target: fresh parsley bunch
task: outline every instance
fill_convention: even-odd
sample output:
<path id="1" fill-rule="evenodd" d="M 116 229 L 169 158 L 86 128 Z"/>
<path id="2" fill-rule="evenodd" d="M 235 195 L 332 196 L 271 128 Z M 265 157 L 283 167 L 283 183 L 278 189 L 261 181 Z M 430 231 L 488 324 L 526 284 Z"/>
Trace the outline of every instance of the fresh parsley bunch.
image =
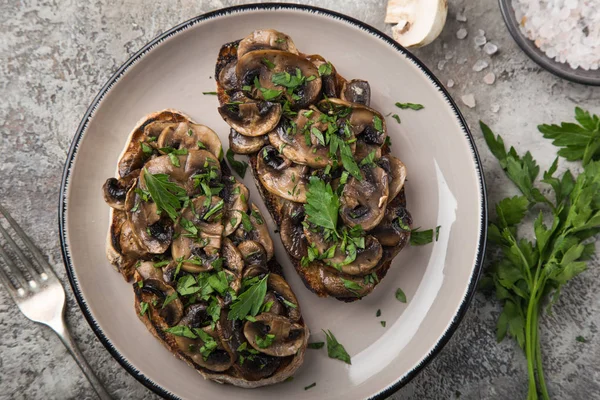
<path id="1" fill-rule="evenodd" d="M 541 170 L 530 153 L 520 156 L 512 146 L 507 153 L 502 137 L 494 135 L 488 126 L 480 122 L 484 137 L 490 149 L 507 175 L 520 190 L 521 195 L 505 198 L 496 205 L 496 220 L 489 225 L 488 239 L 494 246 L 492 267 L 482 281 L 482 285 L 492 288 L 503 306 L 497 325 L 497 338 L 499 342 L 508 334 L 514 338 L 526 354 L 529 380 L 528 399 L 549 399 L 543 372 L 543 363 L 539 337 L 539 317 L 545 301 L 549 300 L 548 307 L 556 302 L 563 286 L 571 279 L 586 269 L 587 262 L 595 252 L 595 245 L 590 239 L 600 232 L 600 161 L 595 161 L 600 144 L 600 119 L 578 108 L 575 117 L 581 125 L 566 123 L 560 125 L 540 125 L 539 130 L 547 137 L 553 138 L 556 146 L 565 146 L 557 153 L 571 161 L 583 160 L 584 170 L 575 178 L 569 170 L 557 177 L 558 157 L 554 161 L 549 170 L 544 172 L 541 181 L 552 188 L 553 195 L 546 195 L 533 185 Z M 538 214 L 533 223 L 533 241 L 520 236 L 518 231 L 531 226 L 523 221 L 528 214 Z"/>

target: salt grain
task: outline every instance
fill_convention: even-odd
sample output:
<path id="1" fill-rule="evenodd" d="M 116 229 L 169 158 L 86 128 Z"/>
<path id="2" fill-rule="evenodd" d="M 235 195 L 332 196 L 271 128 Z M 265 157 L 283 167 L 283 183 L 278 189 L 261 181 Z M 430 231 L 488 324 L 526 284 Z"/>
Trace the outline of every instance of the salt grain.
<path id="1" fill-rule="evenodd" d="M 467 21 L 467 17 L 464 15 L 464 11 L 462 12 L 458 12 L 456 15 L 456 20 L 460 22 L 465 22 Z"/>
<path id="2" fill-rule="evenodd" d="M 496 77 L 494 73 L 493 72 L 489 72 L 491 73 L 486 74 L 483 79 L 484 83 L 491 85 L 495 82 Z"/>
<path id="3" fill-rule="evenodd" d="M 467 30 L 465 28 L 461 28 L 457 31 L 456 36 L 459 40 L 462 40 L 466 38 L 468 34 Z"/>
<path id="4" fill-rule="evenodd" d="M 488 67 L 490 65 L 484 60 L 479 60 L 473 65 L 472 69 L 476 72 L 479 72 Z"/>
<path id="5" fill-rule="evenodd" d="M 462 95 L 461 99 L 464 104 L 470 108 L 474 108 L 476 105 L 476 101 L 473 94 Z"/>
<path id="6" fill-rule="evenodd" d="M 492 104 L 491 107 L 491 111 L 495 113 L 496 113 L 500 110 L 500 106 L 497 104 Z"/>
<path id="7" fill-rule="evenodd" d="M 487 40 L 485 36 L 476 36 L 474 39 L 476 46 L 480 47 L 486 44 Z"/>
<path id="8" fill-rule="evenodd" d="M 444 60 L 440 60 L 442 61 L 439 61 L 437 67 L 439 71 L 443 70 L 446 63 L 446 61 Z"/>
<path id="9" fill-rule="evenodd" d="M 498 50 L 498 46 L 490 42 L 488 42 L 484 45 L 483 50 L 487 55 L 494 55 Z"/>
<path id="10" fill-rule="evenodd" d="M 454 86 L 455 82 L 451 79 L 449 79 L 447 83 L 447 87 L 450 88 L 452 88 Z"/>
<path id="11" fill-rule="evenodd" d="M 520 28 L 524 35 L 534 42 L 548 57 L 558 62 L 569 64 L 572 69 L 580 68 L 585 70 L 596 69 L 600 61 L 600 9 L 598 0 L 511 0 L 517 21 L 520 21 Z"/>

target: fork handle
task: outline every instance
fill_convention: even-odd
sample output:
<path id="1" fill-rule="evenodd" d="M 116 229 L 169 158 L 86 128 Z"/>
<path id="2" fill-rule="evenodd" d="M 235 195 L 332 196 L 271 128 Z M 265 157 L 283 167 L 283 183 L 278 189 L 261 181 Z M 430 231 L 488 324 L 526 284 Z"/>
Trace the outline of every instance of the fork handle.
<path id="1" fill-rule="evenodd" d="M 91 385 L 98 397 L 102 400 L 113 400 L 100 381 L 93 372 L 83 355 L 80 351 L 68 330 L 62 317 L 59 321 L 54 321 L 48 325 L 59 337 L 69 352 L 73 357 Z"/>

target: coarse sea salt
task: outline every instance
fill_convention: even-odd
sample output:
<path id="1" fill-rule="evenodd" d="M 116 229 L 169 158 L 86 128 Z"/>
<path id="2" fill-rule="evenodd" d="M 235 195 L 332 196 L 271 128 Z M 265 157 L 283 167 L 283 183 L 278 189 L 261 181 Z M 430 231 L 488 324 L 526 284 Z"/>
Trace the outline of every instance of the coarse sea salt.
<path id="1" fill-rule="evenodd" d="M 570 67 L 574 69 L 581 68 L 585 70 L 598 70 L 600 63 L 600 0 L 511 0 L 521 31 L 539 48 L 550 58 L 562 63 L 568 63 Z"/>

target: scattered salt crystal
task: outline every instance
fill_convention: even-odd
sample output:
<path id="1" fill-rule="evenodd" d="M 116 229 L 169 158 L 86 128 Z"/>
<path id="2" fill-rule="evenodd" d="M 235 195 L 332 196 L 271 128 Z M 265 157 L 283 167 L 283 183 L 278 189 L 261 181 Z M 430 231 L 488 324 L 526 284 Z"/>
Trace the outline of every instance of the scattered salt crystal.
<path id="1" fill-rule="evenodd" d="M 437 67 L 439 71 L 443 70 L 446 63 L 446 61 L 444 60 L 440 60 L 442 61 L 439 61 Z"/>
<path id="2" fill-rule="evenodd" d="M 491 107 L 491 111 L 495 113 L 496 113 L 500 110 L 500 106 L 497 104 L 492 104 Z"/>
<path id="3" fill-rule="evenodd" d="M 476 105 L 476 101 L 473 94 L 462 95 L 461 99 L 464 104 L 470 108 L 474 108 Z"/>
<path id="4" fill-rule="evenodd" d="M 484 83 L 491 85 L 495 82 L 496 77 L 494 73 L 493 72 L 489 72 L 491 73 L 486 74 L 483 79 Z"/>
<path id="5" fill-rule="evenodd" d="M 490 65 L 484 60 L 477 60 L 477 62 L 472 66 L 473 71 L 478 72 L 479 72 L 488 67 Z"/>
<path id="6" fill-rule="evenodd" d="M 487 40 L 485 36 L 476 36 L 474 39 L 476 46 L 480 47 L 486 44 Z"/>
<path id="7" fill-rule="evenodd" d="M 445 58 L 446 60 L 450 60 L 454 57 L 454 53 L 447 53 L 446 55 L 445 53 Z"/>
<path id="8" fill-rule="evenodd" d="M 485 36 L 485 31 L 481 29 L 478 29 L 478 36 Z"/>
<path id="9" fill-rule="evenodd" d="M 498 46 L 490 42 L 488 42 L 484 45 L 483 50 L 487 55 L 494 55 L 498 50 Z"/>
<path id="10" fill-rule="evenodd" d="M 461 57 L 463 58 L 461 58 L 457 60 L 457 64 L 460 64 L 461 65 L 467 62 L 467 58 Z"/>
<path id="11" fill-rule="evenodd" d="M 451 79 L 449 79 L 447 83 L 447 87 L 450 88 L 452 88 L 454 86 L 455 82 Z"/>
<path id="12" fill-rule="evenodd" d="M 512 0 L 512 5 L 522 33 L 528 38 L 534 42 L 536 46 L 550 58 L 558 62 L 565 63 L 574 69 L 580 68 L 584 70 L 589 70 L 600 63 L 600 9 L 598 0 Z"/>
<path id="13" fill-rule="evenodd" d="M 458 12 L 456 15 L 456 20 L 460 22 L 466 22 L 467 20 L 467 18 L 464 13 L 464 9 L 462 12 Z"/>
<path id="14" fill-rule="evenodd" d="M 468 34 L 467 30 L 465 28 L 461 28 L 457 31 L 456 36 L 459 40 L 462 40 L 466 38 Z"/>

